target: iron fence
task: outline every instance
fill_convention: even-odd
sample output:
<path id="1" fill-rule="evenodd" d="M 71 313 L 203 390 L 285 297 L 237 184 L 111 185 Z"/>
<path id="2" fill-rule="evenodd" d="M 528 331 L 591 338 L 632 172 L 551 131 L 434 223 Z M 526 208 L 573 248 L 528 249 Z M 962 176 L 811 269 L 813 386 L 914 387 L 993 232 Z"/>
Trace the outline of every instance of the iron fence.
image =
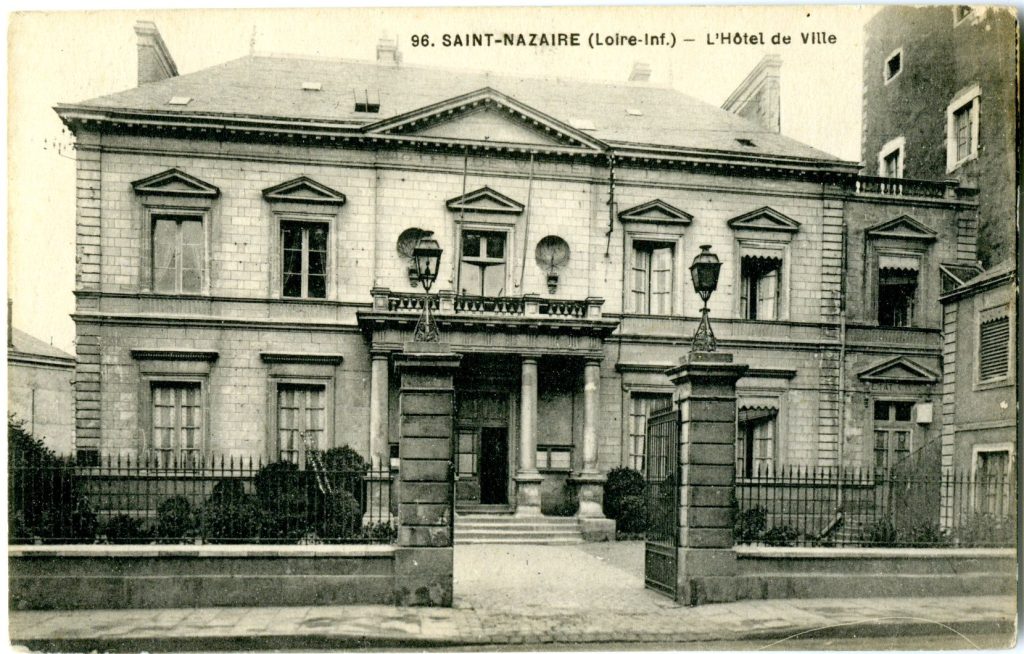
<path id="1" fill-rule="evenodd" d="M 778 469 L 758 469 L 748 478 L 736 479 L 735 542 L 783 546 L 959 547 L 1014 546 L 1016 537 L 1016 484 L 1012 472 L 978 475 L 965 471 L 937 471 L 932 474 L 910 473 L 896 469 L 852 469 L 831 467 L 815 468 L 789 466 Z"/>
<path id="2" fill-rule="evenodd" d="M 373 467 L 347 455 L 333 456 L 327 451 L 316 466 L 300 466 L 284 460 L 265 464 L 256 459 L 230 458 L 166 460 L 160 458 L 104 457 L 94 466 L 77 465 L 72 459 L 13 455 L 8 465 L 9 541 L 13 543 L 340 543 L 344 542 L 391 543 L 397 534 L 393 475 L 386 461 Z"/>

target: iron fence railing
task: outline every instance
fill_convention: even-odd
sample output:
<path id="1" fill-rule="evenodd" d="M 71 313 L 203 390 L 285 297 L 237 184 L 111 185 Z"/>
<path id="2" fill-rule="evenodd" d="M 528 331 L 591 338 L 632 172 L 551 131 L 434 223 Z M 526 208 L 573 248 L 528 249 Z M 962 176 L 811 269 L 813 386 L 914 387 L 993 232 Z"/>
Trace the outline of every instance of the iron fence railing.
<path id="1" fill-rule="evenodd" d="M 759 469 L 749 477 L 736 479 L 735 542 L 783 546 L 963 547 L 1015 546 L 1017 497 L 1015 479 L 1011 472 L 977 475 L 964 471 L 944 471 L 931 474 L 909 473 L 896 469 L 842 469 L 833 467 L 813 468 L 789 466 L 778 469 Z"/>
<path id="2" fill-rule="evenodd" d="M 172 460 L 162 458 L 102 457 L 97 465 L 85 467 L 65 458 L 12 456 L 8 465 L 9 539 L 11 543 L 337 543 L 349 542 L 392 543 L 397 532 L 393 476 L 386 461 L 374 467 L 347 456 L 332 456 L 330 451 L 324 453 L 322 468 L 303 467 L 284 461 L 265 464 L 255 459 L 225 458 Z"/>

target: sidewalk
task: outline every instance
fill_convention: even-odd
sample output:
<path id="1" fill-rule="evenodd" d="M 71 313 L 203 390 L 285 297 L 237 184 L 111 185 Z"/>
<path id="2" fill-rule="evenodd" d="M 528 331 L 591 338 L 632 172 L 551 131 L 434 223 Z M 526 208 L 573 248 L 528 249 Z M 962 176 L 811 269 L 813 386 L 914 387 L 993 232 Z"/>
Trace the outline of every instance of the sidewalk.
<path id="1" fill-rule="evenodd" d="M 559 643 L 684 643 L 791 638 L 799 635 L 825 637 L 964 634 L 963 649 L 972 649 L 970 634 L 1013 633 L 1016 609 L 1013 596 L 750 601 L 690 608 L 664 605 L 631 613 L 600 608 L 582 611 L 556 607 L 497 607 L 415 608 L 364 606 L 185 609 L 101 611 L 12 611 L 9 617 L 12 642 L 37 650 L 80 651 L 100 650 L 125 651 L 260 649 L 301 649 L 417 647 L 502 644 L 541 645 Z"/>

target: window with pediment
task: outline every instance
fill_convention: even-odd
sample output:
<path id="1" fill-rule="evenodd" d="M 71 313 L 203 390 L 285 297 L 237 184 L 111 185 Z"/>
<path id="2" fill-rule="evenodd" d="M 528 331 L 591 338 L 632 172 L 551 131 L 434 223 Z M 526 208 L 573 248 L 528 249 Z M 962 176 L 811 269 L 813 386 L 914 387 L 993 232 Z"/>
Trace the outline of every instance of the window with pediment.
<path id="1" fill-rule="evenodd" d="M 140 267 L 140 286 L 143 290 L 172 294 L 200 294 L 208 292 L 210 287 L 208 245 L 211 213 L 219 193 L 218 188 L 178 169 L 171 169 L 131 183 L 137 200 L 143 227 L 142 261 Z"/>
<path id="2" fill-rule="evenodd" d="M 925 324 L 926 301 L 935 293 L 928 285 L 930 280 L 927 276 L 930 244 L 936 237 L 935 232 L 908 216 L 902 216 L 867 230 L 868 255 L 867 270 L 870 277 L 866 288 L 870 294 L 870 318 L 876 320 L 879 326 L 896 328 L 903 327 L 919 327 Z"/>
<path id="3" fill-rule="evenodd" d="M 625 209 L 618 214 L 624 227 L 626 238 L 624 281 L 627 291 L 627 312 L 650 316 L 681 315 L 683 304 L 684 239 L 685 229 L 694 219 L 690 214 L 660 199 L 656 199 Z"/>
<path id="4" fill-rule="evenodd" d="M 769 207 L 763 207 L 727 221 L 735 236 L 735 276 L 737 292 L 736 297 L 736 315 L 742 319 L 764 321 L 788 319 L 790 246 L 793 235 L 800 230 L 800 223 Z"/>

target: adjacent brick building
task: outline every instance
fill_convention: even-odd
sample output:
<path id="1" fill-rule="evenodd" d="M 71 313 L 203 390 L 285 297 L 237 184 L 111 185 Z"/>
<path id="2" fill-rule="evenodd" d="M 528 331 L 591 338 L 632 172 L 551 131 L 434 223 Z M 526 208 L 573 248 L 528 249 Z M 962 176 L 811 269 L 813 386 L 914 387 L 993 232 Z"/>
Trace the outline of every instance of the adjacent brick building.
<path id="1" fill-rule="evenodd" d="M 953 178 L 980 189 L 979 258 L 986 267 L 1005 260 L 1015 260 L 1019 167 L 1016 153 L 1018 29 L 1015 12 L 1011 8 L 956 5 L 917 7 L 893 5 L 880 9 L 865 28 L 863 128 L 861 157 L 866 173 L 882 176 L 921 179 Z"/>
<path id="2" fill-rule="evenodd" d="M 976 262 L 977 196 L 953 182 L 894 187 L 859 175 L 857 167 L 682 94 L 640 82 L 613 85 L 405 67 L 386 43 L 374 63 L 256 55 L 56 110 L 76 136 L 78 153 L 76 422 L 78 450 L 184 457 L 219 454 L 302 459 L 300 432 L 312 433 L 321 447 L 344 444 L 384 461 L 398 448 L 396 354 L 409 339 L 423 300 L 410 272 L 411 245 L 428 230 L 445 248 L 434 294 L 442 337 L 463 358 L 455 378 L 458 502 L 516 505 L 518 489 L 540 478 L 545 509 L 560 503 L 569 487 L 597 484 L 612 466 L 643 467 L 645 419 L 673 390 L 664 372 L 687 350 L 701 307 L 686 270 L 702 244 L 711 244 L 724 265 L 710 311 L 721 347 L 751 369 L 738 385 L 738 475 L 781 464 L 884 465 L 940 433 L 942 325 L 940 268 Z"/>

